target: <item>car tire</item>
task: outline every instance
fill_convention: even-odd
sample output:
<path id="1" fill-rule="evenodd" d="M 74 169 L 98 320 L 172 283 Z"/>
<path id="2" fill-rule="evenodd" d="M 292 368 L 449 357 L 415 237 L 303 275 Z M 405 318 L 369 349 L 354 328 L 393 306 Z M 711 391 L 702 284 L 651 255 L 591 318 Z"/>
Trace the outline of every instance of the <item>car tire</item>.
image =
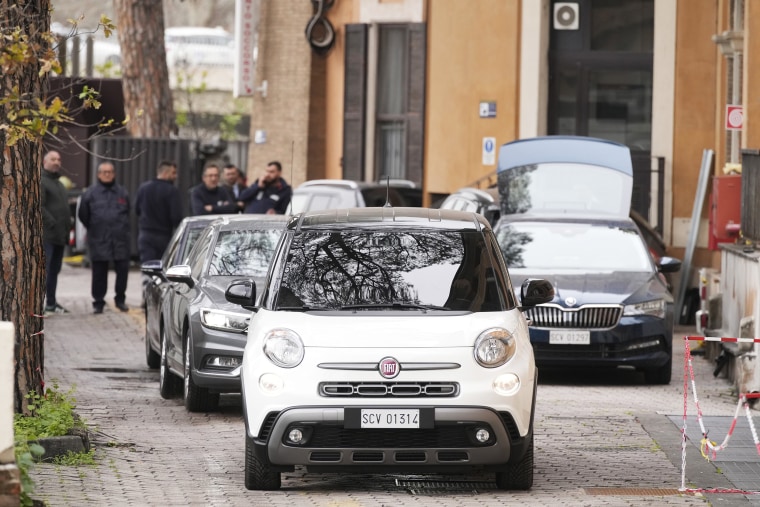
<path id="1" fill-rule="evenodd" d="M 665 365 L 659 368 L 647 369 L 644 370 L 645 380 L 646 383 L 652 385 L 666 385 L 670 383 L 672 374 L 672 356 Z"/>
<path id="2" fill-rule="evenodd" d="M 180 383 L 179 385 L 180 379 L 169 370 L 168 361 L 167 338 L 163 326 L 161 326 L 160 337 L 161 346 L 160 365 L 159 392 L 162 398 L 167 399 L 173 398 L 179 391 Z"/>
<path id="3" fill-rule="evenodd" d="M 161 364 L 161 355 L 153 350 L 151 346 L 150 341 L 148 330 L 148 322 L 147 307 L 145 313 L 146 324 L 145 325 L 145 343 L 146 363 L 149 368 L 154 369 L 158 369 Z"/>
<path id="4" fill-rule="evenodd" d="M 185 330 L 184 343 L 185 348 L 184 357 L 184 376 L 183 383 L 184 401 L 186 409 L 191 412 L 207 412 L 215 410 L 218 406 L 219 400 L 219 393 L 211 393 L 208 389 L 199 387 L 194 382 L 192 378 L 191 367 L 191 343 L 189 330 Z"/>
<path id="5" fill-rule="evenodd" d="M 281 485 L 281 476 L 279 472 L 272 471 L 269 462 L 259 459 L 255 454 L 253 449 L 254 445 L 252 438 L 246 435 L 245 450 L 245 487 L 249 490 L 258 490 L 271 491 L 280 489 Z"/>
<path id="6" fill-rule="evenodd" d="M 516 463 L 507 465 L 500 471 L 496 473 L 496 483 L 498 488 L 504 490 L 528 490 L 533 486 L 534 466 L 534 445 L 533 432 L 531 431 L 529 443 L 524 455 L 520 461 Z"/>

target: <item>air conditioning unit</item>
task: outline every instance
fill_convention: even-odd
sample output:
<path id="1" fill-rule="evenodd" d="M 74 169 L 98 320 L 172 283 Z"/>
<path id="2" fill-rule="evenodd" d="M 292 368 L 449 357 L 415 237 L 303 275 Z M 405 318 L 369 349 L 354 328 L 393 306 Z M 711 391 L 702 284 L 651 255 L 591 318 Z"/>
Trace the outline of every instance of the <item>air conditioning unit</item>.
<path id="1" fill-rule="evenodd" d="M 558 2 L 554 4 L 553 17 L 553 28 L 556 30 L 579 30 L 579 3 L 575 2 Z"/>

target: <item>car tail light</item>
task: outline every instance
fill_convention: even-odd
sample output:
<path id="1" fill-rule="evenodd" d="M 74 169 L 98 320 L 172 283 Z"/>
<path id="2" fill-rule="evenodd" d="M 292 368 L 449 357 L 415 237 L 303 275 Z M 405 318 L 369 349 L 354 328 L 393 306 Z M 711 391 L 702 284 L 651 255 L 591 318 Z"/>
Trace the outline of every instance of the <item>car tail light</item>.
<path id="1" fill-rule="evenodd" d="M 709 322 L 709 315 L 706 313 L 702 313 L 700 316 L 700 326 L 702 330 L 703 330 L 707 329 Z"/>

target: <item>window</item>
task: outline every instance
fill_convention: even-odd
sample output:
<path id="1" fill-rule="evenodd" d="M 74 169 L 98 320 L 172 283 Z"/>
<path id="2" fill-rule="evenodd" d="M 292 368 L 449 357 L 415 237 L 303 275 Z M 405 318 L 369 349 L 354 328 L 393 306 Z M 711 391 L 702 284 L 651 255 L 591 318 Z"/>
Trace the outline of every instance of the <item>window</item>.
<path id="1" fill-rule="evenodd" d="M 356 24 L 346 26 L 343 165 L 343 178 L 361 181 L 375 181 L 387 176 L 399 179 L 406 179 L 422 184 L 426 50 L 426 27 L 424 23 L 374 25 Z M 377 47 L 377 53 L 369 56 L 368 47 Z M 368 83 L 368 76 L 375 76 L 375 81 Z"/>

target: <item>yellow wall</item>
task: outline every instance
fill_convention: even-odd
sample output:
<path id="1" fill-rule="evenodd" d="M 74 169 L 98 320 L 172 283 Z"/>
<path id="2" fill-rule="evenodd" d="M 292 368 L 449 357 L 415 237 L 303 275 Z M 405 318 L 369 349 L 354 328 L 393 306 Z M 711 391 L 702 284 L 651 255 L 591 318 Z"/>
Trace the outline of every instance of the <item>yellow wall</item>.
<path id="1" fill-rule="evenodd" d="M 427 193 L 450 193 L 494 171 L 496 166 L 482 166 L 482 137 L 496 137 L 497 146 L 518 137 L 518 107 L 520 12 L 518 0 L 480 0 L 476 2 L 456 0 L 435 0 L 428 3 L 428 49 L 424 186 Z M 497 105 L 497 117 L 492 119 L 480 119 L 479 114 L 479 101 L 495 101 Z"/>
<path id="2" fill-rule="evenodd" d="M 345 24 L 358 23 L 359 0 L 343 0 L 334 3 L 332 8 L 328 12 L 328 17 L 336 32 L 335 44 L 326 58 L 326 73 L 325 130 L 326 134 L 325 151 L 325 174 L 316 177 L 337 178 L 342 178 L 342 170 L 341 165 L 343 138 L 344 69 L 345 47 Z"/>
<path id="3" fill-rule="evenodd" d="M 673 217 L 691 217 L 703 148 L 715 148 L 715 121 L 717 81 L 716 64 L 718 60 L 717 49 L 711 38 L 716 32 L 717 9 L 715 0 L 683 0 L 679 3 L 677 27 L 676 59 L 673 179 Z"/>
<path id="4" fill-rule="evenodd" d="M 760 147 L 760 3 L 755 0 L 745 1 L 745 27 L 744 31 L 745 43 L 744 70 L 744 128 L 743 147 L 756 149 Z"/>

